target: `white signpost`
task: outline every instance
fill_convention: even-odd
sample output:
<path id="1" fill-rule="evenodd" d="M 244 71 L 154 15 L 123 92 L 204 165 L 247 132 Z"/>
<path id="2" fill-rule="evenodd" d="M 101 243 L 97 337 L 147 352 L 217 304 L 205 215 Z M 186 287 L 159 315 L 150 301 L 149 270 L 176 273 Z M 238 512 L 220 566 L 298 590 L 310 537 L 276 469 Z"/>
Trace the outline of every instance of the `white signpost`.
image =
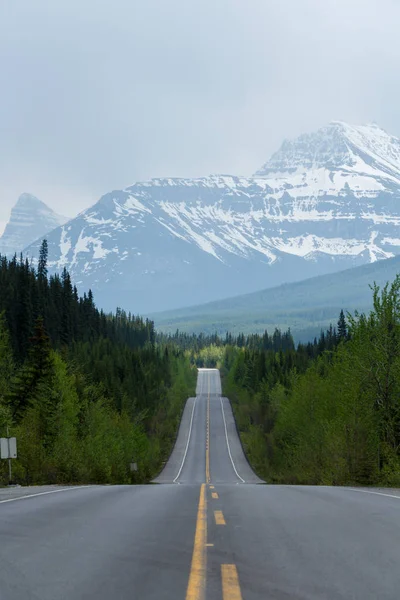
<path id="1" fill-rule="evenodd" d="M 0 438 L 1 454 L 1 459 L 6 459 L 17 458 L 17 452 L 16 437 L 10 438 Z"/>
<path id="2" fill-rule="evenodd" d="M 17 458 L 17 445 L 15 437 L 9 437 L 5 438 L 0 438 L 0 453 L 1 459 L 7 459 L 9 466 L 9 482 L 11 485 L 12 479 L 12 474 L 11 459 Z"/>

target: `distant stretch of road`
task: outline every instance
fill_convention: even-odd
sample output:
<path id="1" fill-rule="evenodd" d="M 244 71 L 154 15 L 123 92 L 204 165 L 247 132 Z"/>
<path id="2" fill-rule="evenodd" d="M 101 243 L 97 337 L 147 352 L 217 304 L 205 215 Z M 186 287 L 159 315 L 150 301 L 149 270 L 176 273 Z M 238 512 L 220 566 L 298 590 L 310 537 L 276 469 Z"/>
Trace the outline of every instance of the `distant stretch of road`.
<path id="1" fill-rule="evenodd" d="M 199 370 L 196 397 L 188 400 L 183 416 L 175 449 L 155 484 L 146 486 L 92 486 L 61 489 L 56 487 L 0 489 L 0 600 L 89 600 L 163 600 L 284 600 L 351 599 L 392 600 L 400 598 L 400 491 L 302 486 L 276 486 L 265 484 L 253 473 L 243 453 L 228 400 L 221 397 L 219 371 Z"/>

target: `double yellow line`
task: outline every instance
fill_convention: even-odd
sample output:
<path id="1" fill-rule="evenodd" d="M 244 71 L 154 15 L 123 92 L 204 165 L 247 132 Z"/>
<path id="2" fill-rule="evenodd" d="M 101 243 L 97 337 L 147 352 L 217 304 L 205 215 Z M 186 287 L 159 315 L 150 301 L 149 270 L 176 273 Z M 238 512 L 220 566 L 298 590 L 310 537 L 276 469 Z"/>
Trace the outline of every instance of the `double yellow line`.
<path id="1" fill-rule="evenodd" d="M 210 483 L 211 480 L 210 475 L 210 374 L 208 374 L 208 389 L 207 408 L 206 431 L 206 483 Z"/>
<path id="2" fill-rule="evenodd" d="M 213 544 L 207 544 L 207 505 L 206 484 L 201 484 L 194 545 L 191 568 L 186 596 L 186 600 L 205 600 L 206 592 L 207 566 L 207 559 L 206 550 L 207 546 L 213 546 Z M 241 590 L 236 565 L 232 564 L 221 564 L 222 596 L 223 600 L 242 600 Z M 214 511 L 215 517 L 216 525 L 227 525 L 221 511 Z"/>
<path id="3" fill-rule="evenodd" d="M 186 600 L 205 600 L 206 590 L 207 560 L 206 547 L 211 545 L 207 543 L 207 491 L 206 484 L 201 485 L 197 516 L 195 537 L 190 574 L 186 596 Z M 242 600 L 240 585 L 237 570 L 235 564 L 221 564 L 222 594 L 223 600 Z M 210 485 L 210 376 L 208 373 L 207 423 L 206 432 L 206 482 Z M 221 511 L 214 511 L 216 525 L 226 525 L 225 520 Z M 218 500 L 219 496 L 216 492 L 212 492 L 212 498 Z M 213 490 L 215 486 L 210 486 Z"/>
<path id="4" fill-rule="evenodd" d="M 200 495 L 198 508 L 194 547 L 192 558 L 191 568 L 186 596 L 186 600 L 204 600 L 205 596 L 206 574 L 206 554 L 207 532 L 207 511 L 206 484 L 201 484 Z"/>

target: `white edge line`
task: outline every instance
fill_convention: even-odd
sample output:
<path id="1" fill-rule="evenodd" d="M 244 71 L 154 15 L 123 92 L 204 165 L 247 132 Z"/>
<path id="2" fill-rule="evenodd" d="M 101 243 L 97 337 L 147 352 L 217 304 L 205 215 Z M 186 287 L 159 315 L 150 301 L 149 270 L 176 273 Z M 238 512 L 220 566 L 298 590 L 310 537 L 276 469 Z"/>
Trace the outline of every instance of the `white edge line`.
<path id="1" fill-rule="evenodd" d="M 2 503 L 6 503 L 30 498 L 51 494 L 63 492 L 80 489 L 92 487 L 96 487 L 98 486 L 91 485 L 87 485 L 85 486 L 80 486 L 65 488 L 54 490 L 32 494 L 7 499 L 3 500 L 0 500 L 0 504 Z"/>
<path id="2" fill-rule="evenodd" d="M 176 483 L 182 471 L 186 458 L 190 441 L 191 437 L 193 421 L 194 416 L 194 412 L 197 400 L 197 395 L 195 399 L 194 399 L 191 417 L 189 432 L 186 446 L 185 451 L 181 465 L 177 475 L 173 481 L 173 483 Z"/>
<path id="3" fill-rule="evenodd" d="M 383 496 L 393 498 L 400 499 L 400 496 L 391 494 L 381 493 L 383 492 L 378 492 L 367 490 L 358 489 L 354 488 L 345 488 L 348 490 L 357 492 L 370 494 Z"/>
<path id="4" fill-rule="evenodd" d="M 233 460 L 231 453 L 230 446 L 228 438 L 226 421 L 224 411 L 223 405 L 222 398 L 220 398 L 221 407 L 224 424 L 226 440 L 227 444 L 228 451 L 233 468 L 238 478 L 244 483 L 245 483 L 245 481 L 238 473 Z"/>

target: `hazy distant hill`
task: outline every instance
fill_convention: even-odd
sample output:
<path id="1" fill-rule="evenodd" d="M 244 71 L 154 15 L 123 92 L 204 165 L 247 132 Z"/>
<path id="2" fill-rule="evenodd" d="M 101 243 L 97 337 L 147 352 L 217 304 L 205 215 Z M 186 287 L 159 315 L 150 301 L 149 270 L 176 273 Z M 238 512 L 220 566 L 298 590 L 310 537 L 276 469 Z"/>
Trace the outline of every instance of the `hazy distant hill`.
<path id="1" fill-rule="evenodd" d="M 393 258 L 328 275 L 319 276 L 306 280 L 206 304 L 152 315 L 155 319 L 156 327 L 164 331 L 174 331 L 178 329 L 184 331 L 224 333 L 228 330 L 234 332 L 258 332 L 278 326 L 285 327 L 290 326 L 297 340 L 309 339 L 318 333 L 321 328 L 336 323 L 341 308 L 348 310 L 368 310 L 371 305 L 371 292 L 369 285 L 375 281 L 380 285 L 393 280 L 400 271 L 400 255 Z"/>

